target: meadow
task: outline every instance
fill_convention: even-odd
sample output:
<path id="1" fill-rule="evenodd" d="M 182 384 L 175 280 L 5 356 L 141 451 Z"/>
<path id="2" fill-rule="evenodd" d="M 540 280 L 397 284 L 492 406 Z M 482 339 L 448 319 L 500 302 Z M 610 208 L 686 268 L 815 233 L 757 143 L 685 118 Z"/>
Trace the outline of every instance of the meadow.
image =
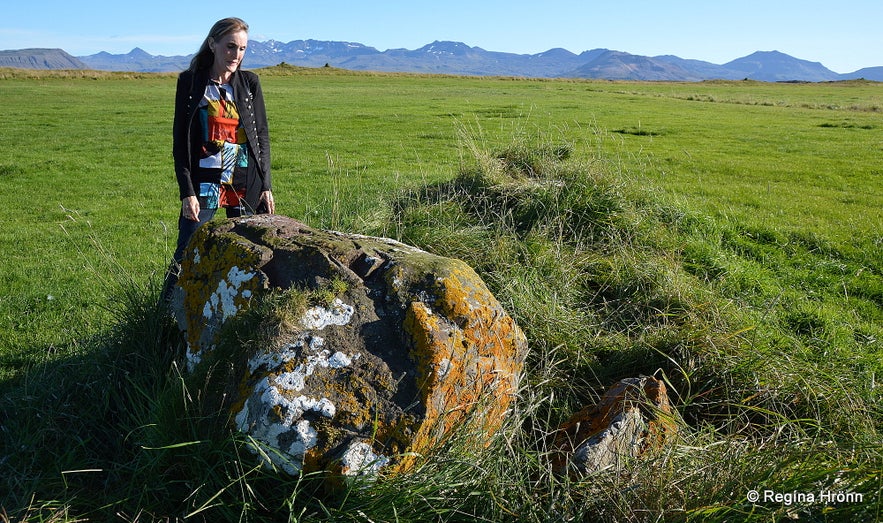
<path id="1" fill-rule="evenodd" d="M 526 331 L 532 346 L 522 410 L 494 448 L 480 451 L 457 445 L 428 461 L 418 474 L 336 494 L 321 494 L 308 481 L 283 483 L 283 494 L 260 498 L 271 480 L 239 454 L 235 434 L 207 435 L 194 406 L 175 404 L 185 380 L 174 372 L 175 333 L 151 308 L 174 245 L 178 200 L 170 156 L 174 75 L 0 72 L 8 118 L 0 132 L 9 153 L 0 160 L 0 181 L 13 195 L 2 208 L 0 287 L 1 495 L 0 520 L 69 521 L 119 513 L 125 521 L 240 514 L 245 520 L 613 520 L 772 520 L 789 517 L 834 521 L 883 515 L 880 376 L 883 365 L 883 88 L 879 83 L 777 84 L 750 82 L 650 83 L 372 74 L 281 66 L 260 71 L 270 120 L 277 212 L 317 226 L 392 237 L 472 263 Z M 590 401 L 617 379 L 641 373 L 663 375 L 672 388 L 685 439 L 675 447 L 634 465 L 629 474 L 577 479 L 555 477 L 542 467 L 542 437 L 573 408 Z M 861 503 L 749 503 L 748 490 L 766 488 L 781 493 L 831 491 L 861 493 Z M 146 426 L 159 427 L 134 443 Z"/>

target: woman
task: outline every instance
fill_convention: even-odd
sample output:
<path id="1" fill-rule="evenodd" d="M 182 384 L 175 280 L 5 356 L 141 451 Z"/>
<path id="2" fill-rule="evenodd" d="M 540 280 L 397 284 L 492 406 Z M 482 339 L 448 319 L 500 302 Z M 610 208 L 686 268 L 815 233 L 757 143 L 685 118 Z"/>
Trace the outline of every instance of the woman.
<path id="1" fill-rule="evenodd" d="M 177 246 L 164 288 L 166 297 L 177 279 L 184 250 L 197 227 L 212 219 L 218 207 L 225 207 L 227 217 L 276 212 L 271 188 L 269 135 L 262 89 L 257 74 L 240 69 L 248 41 L 248 25 L 239 18 L 225 18 L 215 23 L 188 68 L 178 76 L 173 127 L 173 155 L 181 202 Z"/>

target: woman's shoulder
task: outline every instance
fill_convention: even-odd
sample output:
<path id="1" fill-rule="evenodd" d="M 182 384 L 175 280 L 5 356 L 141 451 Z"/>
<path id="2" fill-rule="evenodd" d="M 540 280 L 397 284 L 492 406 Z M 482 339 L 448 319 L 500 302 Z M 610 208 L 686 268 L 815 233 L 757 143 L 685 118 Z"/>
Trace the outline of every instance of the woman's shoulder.
<path id="1" fill-rule="evenodd" d="M 234 76 L 233 83 L 234 87 L 239 86 L 244 86 L 249 93 L 260 93 L 262 89 L 258 75 L 252 71 L 239 69 Z"/>
<path id="2" fill-rule="evenodd" d="M 241 76 L 243 80 L 244 80 L 250 84 L 255 85 L 253 84 L 259 83 L 259 76 L 254 71 L 241 69 L 238 72 Z"/>
<path id="3" fill-rule="evenodd" d="M 196 75 L 194 71 L 188 68 L 184 70 L 179 73 L 177 81 L 179 86 L 183 87 L 192 86 Z"/>

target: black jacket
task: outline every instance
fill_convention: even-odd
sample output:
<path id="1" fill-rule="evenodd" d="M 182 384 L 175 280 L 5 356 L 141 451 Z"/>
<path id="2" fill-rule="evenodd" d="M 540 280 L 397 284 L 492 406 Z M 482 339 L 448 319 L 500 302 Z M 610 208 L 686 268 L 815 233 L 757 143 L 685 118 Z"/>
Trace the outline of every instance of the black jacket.
<path id="1" fill-rule="evenodd" d="M 173 126 L 173 155 L 176 175 L 181 199 L 198 195 L 198 188 L 194 187 L 193 176 L 198 170 L 201 154 L 202 142 L 198 138 L 201 131 L 199 121 L 195 116 L 209 79 L 207 70 L 194 72 L 186 70 L 179 74 L 177 85 Z M 238 70 L 231 77 L 230 84 L 233 88 L 235 101 L 240 117 L 240 123 L 245 131 L 251 156 L 257 160 L 257 171 L 260 178 L 260 187 L 263 192 L 271 190 L 269 133 L 263 94 L 258 76 L 254 72 Z"/>

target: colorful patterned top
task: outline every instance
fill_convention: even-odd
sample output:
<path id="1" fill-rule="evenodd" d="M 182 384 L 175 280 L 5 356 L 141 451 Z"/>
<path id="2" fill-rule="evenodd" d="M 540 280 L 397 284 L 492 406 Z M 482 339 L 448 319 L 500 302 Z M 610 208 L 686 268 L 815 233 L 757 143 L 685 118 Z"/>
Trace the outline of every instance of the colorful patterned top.
<path id="1" fill-rule="evenodd" d="M 236 207 L 245 196 L 244 178 L 248 163 L 247 135 L 241 126 L 232 86 L 211 81 L 205 87 L 205 94 L 199 105 L 197 114 L 203 133 L 202 156 L 199 161 L 199 199 L 202 208 L 213 209 L 220 207 Z"/>
<path id="2" fill-rule="evenodd" d="M 263 94 L 258 76 L 251 71 L 236 70 L 227 82 L 232 89 L 225 87 L 224 106 L 220 104 L 220 86 L 213 87 L 217 94 L 205 93 L 211 79 L 206 69 L 195 71 L 188 69 L 179 74 L 175 93 L 172 150 L 180 198 L 197 197 L 201 200 L 208 199 L 199 195 L 216 196 L 220 205 L 222 159 L 208 167 L 200 166 L 202 158 L 216 155 L 222 149 L 212 150 L 208 140 L 209 98 L 217 101 L 213 116 L 238 117 L 238 126 L 234 126 L 237 136 L 241 128 L 247 138 L 247 145 L 244 138 L 229 136 L 219 143 L 239 145 L 241 154 L 247 154 L 247 169 L 239 165 L 237 156 L 227 154 L 217 158 L 229 158 L 233 162 L 232 177 L 232 186 L 237 190 L 236 194 L 241 198 L 241 188 L 245 187 L 245 197 L 238 208 L 257 213 L 261 212 L 261 193 L 272 189 L 269 132 Z M 201 187 L 202 183 L 212 183 L 204 192 Z M 205 113 L 200 117 L 200 104 L 205 105 Z M 200 207 L 207 208 L 202 200 Z"/>

